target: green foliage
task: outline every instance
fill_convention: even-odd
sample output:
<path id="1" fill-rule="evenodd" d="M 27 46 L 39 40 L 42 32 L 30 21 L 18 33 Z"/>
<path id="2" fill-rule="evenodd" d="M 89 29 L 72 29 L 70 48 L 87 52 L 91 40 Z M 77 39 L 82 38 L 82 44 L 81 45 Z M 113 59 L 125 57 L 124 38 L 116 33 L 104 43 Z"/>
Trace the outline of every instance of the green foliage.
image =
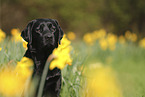
<path id="1" fill-rule="evenodd" d="M 145 50 L 141 48 L 134 44 L 130 43 L 126 44 L 127 45 L 122 45 L 117 43 L 117 47 L 116 50 L 112 51 L 109 50 L 103 51 L 100 49 L 98 44 L 97 43 L 93 46 L 86 49 L 89 49 L 85 51 L 91 51 L 87 53 L 89 55 L 86 62 L 85 61 L 85 65 L 89 65 L 94 63 L 98 63 L 98 62 L 102 63 L 106 66 L 108 66 L 112 67 L 115 72 L 115 74 L 117 77 L 121 87 L 123 95 L 123 97 L 142 97 L 144 94 L 145 96 L 145 82 L 144 84 L 145 76 L 144 77 L 145 70 L 144 72 L 145 64 L 144 66 L 145 60 L 144 61 L 145 55 Z"/>
<path id="2" fill-rule="evenodd" d="M 20 61 L 23 56 L 23 55 L 25 51 L 23 47 L 21 42 L 16 43 L 13 41 L 11 41 L 8 37 L 4 42 L 0 43 L 0 47 L 3 49 L 0 51 L 0 67 L 6 64 L 9 64 L 9 62 L 12 63 L 10 62 L 14 63 L 15 66 L 16 64 L 16 62 Z"/>
<path id="3" fill-rule="evenodd" d="M 25 26 L 30 20 L 38 18 L 53 18 L 57 19 L 60 23 L 64 31 L 73 31 L 80 34 L 81 35 L 84 33 L 92 31 L 97 29 L 104 28 L 108 31 L 110 32 L 114 32 L 118 34 L 123 34 L 127 30 L 132 30 L 132 32 L 137 32 L 140 34 L 141 32 L 143 36 L 144 35 L 145 17 L 145 1 L 143 0 L 91 0 L 69 0 L 71 1 L 63 0 L 56 0 L 58 1 L 52 0 L 3 0 L 2 2 L 1 11 L 2 21 L 0 26 L 8 33 L 10 29 L 15 27 L 19 27 L 21 29 L 25 27 Z"/>
<path id="4" fill-rule="evenodd" d="M 123 97 L 143 97 L 145 94 L 145 82 L 144 84 L 145 76 L 144 77 L 145 70 L 144 72 L 145 64 L 144 66 L 145 60 L 144 61 L 145 55 L 145 51 L 144 49 L 139 47 L 135 44 L 131 43 L 127 43 L 126 45 L 122 45 L 118 43 L 117 42 L 116 48 L 114 51 L 106 50 L 107 51 L 102 51 L 97 42 L 96 42 L 94 46 L 89 46 L 85 45 L 82 41 L 78 41 L 80 42 L 76 42 L 72 43 L 74 49 L 72 53 L 73 57 L 73 61 L 72 66 L 68 66 L 63 69 L 62 72 L 62 84 L 61 97 L 81 97 L 81 95 L 79 94 L 82 87 L 80 83 L 81 83 L 83 77 L 83 71 L 82 67 L 86 66 L 86 67 L 91 64 L 96 62 L 100 62 L 104 64 L 105 65 L 112 67 L 115 72 L 121 87 L 123 93 Z M 0 51 L 0 68 L 6 67 L 8 63 L 12 60 L 13 60 L 14 64 L 22 58 L 25 51 L 22 45 L 22 43 L 15 43 L 11 41 L 7 38 L 3 43 L 0 43 L 0 47 L 2 47 L 2 51 Z"/>

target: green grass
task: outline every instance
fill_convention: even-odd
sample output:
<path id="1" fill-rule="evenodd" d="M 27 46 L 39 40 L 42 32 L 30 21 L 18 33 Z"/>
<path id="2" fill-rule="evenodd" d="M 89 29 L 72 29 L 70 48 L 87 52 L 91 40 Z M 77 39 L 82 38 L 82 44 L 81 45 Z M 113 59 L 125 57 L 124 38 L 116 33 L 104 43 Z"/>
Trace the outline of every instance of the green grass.
<path id="1" fill-rule="evenodd" d="M 145 59 L 145 49 L 138 47 L 139 46 L 135 43 L 129 43 L 125 45 L 120 45 L 122 44 L 117 43 L 116 48 L 114 51 L 106 50 L 107 51 L 102 51 L 100 48 L 98 43 L 97 43 L 93 46 L 92 47 L 88 46 L 81 47 L 83 45 L 83 42 L 81 46 L 79 46 L 82 48 L 78 50 L 81 51 L 81 49 L 86 49 L 87 50 L 83 53 L 88 53 L 88 56 L 86 62 L 85 60 L 85 65 L 89 65 L 90 64 L 99 62 L 102 63 L 107 66 L 110 66 L 115 72 L 120 85 L 123 93 L 123 97 L 144 97 L 145 95 Z"/>
<path id="2" fill-rule="evenodd" d="M 0 53 L 0 66 L 3 66 L 3 64 L 6 64 L 10 62 L 11 60 L 13 62 L 20 61 L 23 56 L 23 55 L 25 51 L 25 50 L 22 45 L 23 44 L 19 42 L 17 43 L 16 43 L 12 41 L 8 38 L 4 41 L 5 42 L 0 43 L 0 48 L 1 46 L 2 50 Z"/>
<path id="3" fill-rule="evenodd" d="M 70 66 L 65 67 L 62 71 L 62 90 L 60 95 L 62 96 L 60 97 L 78 97 L 79 95 L 80 82 L 81 78 L 80 75 L 81 77 L 81 72 L 78 67 L 80 67 L 81 64 L 82 66 L 83 60 L 82 62 L 82 58 L 77 58 L 78 54 L 77 55 L 73 52 L 75 52 L 73 49 L 72 53 L 73 59 L 74 60 L 72 64 L 74 65 Z M 16 65 L 18 61 L 20 61 L 23 56 L 25 52 L 25 49 L 23 47 L 21 42 L 16 42 L 18 43 L 13 42 L 8 38 L 6 39 L 2 42 L 1 41 L 0 46 L 2 49 L 0 52 L 0 70 L 4 69 L 2 68 L 6 68 L 10 65 Z M 1 95 L 0 93 L 0 97 L 3 97 L 5 96 L 1 96 Z"/>
<path id="4" fill-rule="evenodd" d="M 106 66 L 110 66 L 114 71 L 115 72 L 123 94 L 123 97 L 144 97 L 145 95 L 145 49 L 143 49 L 137 46 L 137 44 L 133 43 L 129 43 L 125 45 L 120 45 L 122 44 L 117 43 L 116 48 L 114 51 L 106 50 L 107 51 L 102 51 L 97 42 L 94 46 L 88 46 L 84 43 L 80 41 L 78 42 L 74 42 L 72 43 L 73 47 L 74 48 L 72 52 L 73 60 L 72 66 L 68 66 L 63 69 L 62 72 L 62 84 L 61 97 L 82 97 L 79 93 L 82 88 L 80 84 L 83 78 L 81 68 L 90 64 L 100 62 L 104 64 Z M 18 60 L 19 62 L 23 56 L 24 52 L 25 54 L 25 49 L 23 48 L 22 43 L 15 43 L 11 41 L 7 38 L 3 43 L 0 43 L 0 47 L 3 47 L 2 51 L 0 51 L 0 67 L 1 69 L 7 66 L 8 63 L 9 65 L 11 61 L 14 66 Z"/>

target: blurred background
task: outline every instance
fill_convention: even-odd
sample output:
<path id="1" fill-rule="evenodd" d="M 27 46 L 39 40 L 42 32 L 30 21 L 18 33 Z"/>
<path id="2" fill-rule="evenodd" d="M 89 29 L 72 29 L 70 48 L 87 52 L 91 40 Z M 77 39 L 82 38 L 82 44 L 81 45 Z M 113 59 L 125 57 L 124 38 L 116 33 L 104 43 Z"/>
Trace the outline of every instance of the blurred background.
<path id="1" fill-rule="evenodd" d="M 25 28 L 29 21 L 38 18 L 48 18 L 57 19 L 61 27 L 66 34 L 65 36 L 71 41 L 72 49 L 71 53 L 72 59 L 72 66 L 66 66 L 62 71 L 62 87 L 60 97 L 126 97 L 145 97 L 145 35 L 145 0 L 56 0 L 1 0 L 0 3 L 0 71 L 4 68 L 9 68 L 10 64 L 14 65 L 21 60 L 25 52 L 27 45 L 22 39 L 20 35 L 22 30 Z M 2 88 L 12 87 L 10 86 L 6 86 L 2 83 L 3 79 L 0 83 L 4 87 L 0 88 L 0 92 L 9 93 L 9 92 Z M 0 72 L 1 75 L 0 76 L 2 78 L 4 74 Z M 17 91 L 13 92 L 11 93 L 21 93 Z M 0 97 L 7 97 L 2 95 L 0 93 Z M 5 83 L 5 84 L 14 86 L 13 84 L 9 84 Z M 66 43 L 70 43 L 66 39 Z M 6 79 L 7 83 L 10 79 Z M 13 88 L 9 88 L 13 90 Z"/>
<path id="2" fill-rule="evenodd" d="M 58 1 L 52 0 L 1 0 L 0 9 L 0 28 L 6 32 L 8 34 L 9 34 L 11 29 L 14 28 L 19 28 L 21 31 L 27 24 L 27 23 L 33 19 L 40 18 L 50 18 L 57 19 L 59 22 L 65 33 L 66 32 L 71 31 L 75 32 L 78 36 L 82 36 L 84 33 L 89 32 L 102 28 L 106 30 L 107 32 L 111 32 L 115 34 L 120 35 L 124 34 L 127 30 L 134 32 L 141 37 L 145 35 L 145 0 L 93 0 L 56 0 Z"/>

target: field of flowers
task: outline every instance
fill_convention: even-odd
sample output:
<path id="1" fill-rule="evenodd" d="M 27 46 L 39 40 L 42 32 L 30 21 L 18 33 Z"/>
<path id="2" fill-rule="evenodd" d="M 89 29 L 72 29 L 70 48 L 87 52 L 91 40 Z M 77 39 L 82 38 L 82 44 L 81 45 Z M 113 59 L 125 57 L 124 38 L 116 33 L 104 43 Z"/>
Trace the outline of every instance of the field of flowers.
<path id="1" fill-rule="evenodd" d="M 76 35 L 72 32 L 68 32 L 66 35 L 67 38 L 64 38 L 64 44 L 69 45 L 63 52 L 59 52 L 59 49 L 53 53 L 59 56 L 64 55 L 63 53 L 64 51 L 67 57 L 60 58 L 58 62 L 62 63 L 62 65 L 57 66 L 57 62 L 53 62 L 52 68 L 57 67 L 62 69 L 62 84 L 61 97 L 145 97 L 145 75 L 144 77 L 145 69 L 145 38 L 139 38 L 136 34 L 129 31 L 126 31 L 125 35 L 117 36 L 112 33 L 107 33 L 104 29 L 100 29 L 84 35 L 82 39 L 77 39 Z M 27 48 L 27 43 L 20 38 L 20 33 L 19 29 L 11 29 L 11 36 L 6 36 L 5 32 L 0 29 L 0 97 L 20 97 L 29 78 L 31 74 L 32 70 L 31 68 L 33 63 L 31 60 L 25 61 L 26 60 L 23 56 Z M 60 61 L 65 59 L 65 62 Z M 69 65 L 64 65 L 66 62 Z M 33 90 L 28 92 L 33 92 L 34 88 Z M 61 50 L 61 45 L 60 48 Z M 30 96 L 25 96 L 28 97 Z"/>

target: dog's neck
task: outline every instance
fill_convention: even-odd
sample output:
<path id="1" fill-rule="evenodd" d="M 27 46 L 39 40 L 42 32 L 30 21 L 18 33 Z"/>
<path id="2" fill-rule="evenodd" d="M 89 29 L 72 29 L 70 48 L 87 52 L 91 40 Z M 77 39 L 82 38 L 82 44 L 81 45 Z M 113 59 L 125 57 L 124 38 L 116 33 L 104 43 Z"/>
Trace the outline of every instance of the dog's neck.
<path id="1" fill-rule="evenodd" d="M 52 52 L 54 48 L 50 48 L 47 50 L 42 50 L 42 51 L 34 49 L 29 49 L 29 47 L 24 56 L 30 58 L 34 61 L 34 72 L 35 70 L 39 72 L 39 73 L 43 72 L 40 70 L 43 70 L 45 64 L 47 60 L 47 59 Z"/>

